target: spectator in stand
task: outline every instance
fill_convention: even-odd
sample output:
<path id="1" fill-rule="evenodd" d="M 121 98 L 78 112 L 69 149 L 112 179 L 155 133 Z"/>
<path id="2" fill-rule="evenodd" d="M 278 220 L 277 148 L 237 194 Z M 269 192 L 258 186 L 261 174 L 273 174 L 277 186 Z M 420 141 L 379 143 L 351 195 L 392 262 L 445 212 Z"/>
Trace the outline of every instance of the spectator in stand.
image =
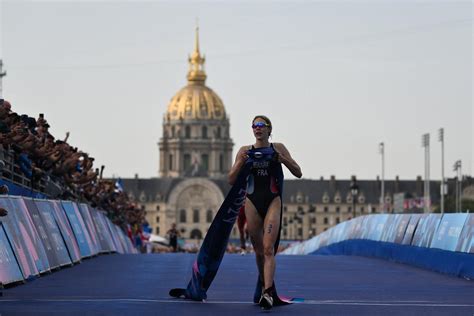
<path id="1" fill-rule="evenodd" d="M 0 188 L 0 193 L 1 195 L 5 194 L 8 194 L 9 191 L 8 186 L 4 185 L 1 185 Z M 8 215 L 8 211 L 2 207 L 0 207 L 0 216 L 4 216 Z"/>
<path id="2" fill-rule="evenodd" d="M 125 192 L 115 190 L 113 182 L 102 179 L 103 165 L 100 171 L 93 166 L 94 159 L 87 154 L 68 144 L 70 133 L 66 133 L 64 140 L 57 140 L 49 131 L 49 125 L 42 112 L 37 119 L 24 115 L 19 115 L 11 110 L 11 104 L 7 101 L 0 98 L 0 150 L 0 170 L 3 169 L 3 160 L 14 155 L 14 160 L 21 168 L 26 177 L 31 178 L 32 188 L 41 179 L 53 182 L 61 189 L 54 198 L 84 200 L 89 202 L 93 206 L 106 210 L 109 217 L 114 223 L 124 227 L 128 224 L 141 226 L 145 220 L 145 211 L 131 202 Z M 0 212 L 7 214 L 6 210 Z"/>

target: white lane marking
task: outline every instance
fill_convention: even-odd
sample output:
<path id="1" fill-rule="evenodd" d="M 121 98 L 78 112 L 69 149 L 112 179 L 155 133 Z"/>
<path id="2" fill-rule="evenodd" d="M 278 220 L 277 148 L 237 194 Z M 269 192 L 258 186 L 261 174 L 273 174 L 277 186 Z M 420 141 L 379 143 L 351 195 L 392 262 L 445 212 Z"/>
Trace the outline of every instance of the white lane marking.
<path id="1" fill-rule="evenodd" d="M 292 302 L 295 304 L 318 305 L 335 305 L 358 306 L 409 306 L 432 307 L 474 307 L 474 304 L 467 304 L 444 303 L 425 301 L 370 301 L 340 300 L 306 300 L 301 302 Z M 2 298 L 4 299 L 0 299 L 0 306 L 2 302 L 68 302 L 72 303 L 83 302 L 132 302 L 159 303 L 190 304 L 202 304 L 202 302 L 180 299 L 171 299 L 167 300 L 153 299 L 135 299 L 131 298 L 117 299 L 88 299 L 84 298 L 70 299 L 8 299 Z M 205 304 L 254 304 L 253 302 L 245 301 L 206 301 Z"/>

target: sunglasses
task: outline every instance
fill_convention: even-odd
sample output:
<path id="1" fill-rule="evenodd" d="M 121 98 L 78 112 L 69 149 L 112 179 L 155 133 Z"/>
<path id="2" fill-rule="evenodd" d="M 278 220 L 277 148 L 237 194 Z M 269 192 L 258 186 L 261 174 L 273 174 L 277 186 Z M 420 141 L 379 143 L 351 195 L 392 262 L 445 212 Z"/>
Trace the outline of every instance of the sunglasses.
<path id="1" fill-rule="evenodd" d="M 265 127 L 270 127 L 270 125 L 264 122 L 256 122 L 252 124 L 252 129 L 256 129 L 258 127 L 262 128 Z"/>

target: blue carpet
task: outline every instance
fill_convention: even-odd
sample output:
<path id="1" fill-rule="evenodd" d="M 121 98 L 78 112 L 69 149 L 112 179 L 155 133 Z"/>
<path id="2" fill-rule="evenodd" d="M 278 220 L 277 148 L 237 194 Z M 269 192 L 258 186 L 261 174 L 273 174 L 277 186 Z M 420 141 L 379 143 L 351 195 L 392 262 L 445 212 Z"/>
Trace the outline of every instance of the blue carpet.
<path id="1" fill-rule="evenodd" d="M 89 259 L 80 264 L 41 277 L 26 284 L 5 289 L 0 300 L 0 315 L 215 315 L 257 315 L 265 313 L 251 303 L 256 276 L 255 259 L 253 255 L 226 255 L 214 282 L 209 289 L 207 303 L 192 302 L 168 297 L 168 289 L 175 287 L 184 287 L 187 283 L 195 255 L 177 254 L 158 254 L 154 255 L 105 255 Z M 304 302 L 273 309 L 269 313 L 281 315 L 444 315 L 474 315 L 474 282 L 379 259 L 353 256 L 311 256 L 277 256 L 277 286 L 280 294 L 292 297 L 304 297 Z"/>

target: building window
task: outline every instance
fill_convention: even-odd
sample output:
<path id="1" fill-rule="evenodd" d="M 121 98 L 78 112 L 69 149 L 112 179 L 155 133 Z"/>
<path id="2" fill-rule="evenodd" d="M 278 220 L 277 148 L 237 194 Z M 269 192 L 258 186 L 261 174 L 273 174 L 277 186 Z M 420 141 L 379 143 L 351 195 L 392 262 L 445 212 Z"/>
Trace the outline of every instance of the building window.
<path id="1" fill-rule="evenodd" d="M 201 157 L 201 164 L 202 168 L 204 171 L 208 171 L 209 169 L 209 158 L 208 154 L 202 154 Z"/>
<path id="2" fill-rule="evenodd" d="M 314 218 L 311 218 L 311 222 L 312 224 L 316 224 L 317 222 L 316 217 L 312 217 Z"/>
<path id="3" fill-rule="evenodd" d="M 211 223 L 213 219 L 213 214 L 212 210 L 208 210 L 206 216 L 207 223 Z"/>
<path id="4" fill-rule="evenodd" d="M 169 156 L 169 170 L 173 170 L 173 156 L 171 153 Z"/>
<path id="5" fill-rule="evenodd" d="M 336 213 L 340 213 L 340 207 L 336 207 Z"/>
<path id="6" fill-rule="evenodd" d="M 191 232 L 190 237 L 192 239 L 198 239 L 198 240 L 202 239 L 202 234 L 200 230 L 199 229 L 195 229 Z"/>
<path id="7" fill-rule="evenodd" d="M 339 224 L 340 222 L 340 218 L 338 217 L 336 217 L 336 224 Z"/>
<path id="8" fill-rule="evenodd" d="M 160 222 L 160 218 L 158 215 L 156 218 L 156 223 L 159 223 Z"/>
<path id="9" fill-rule="evenodd" d="M 224 165 L 223 156 L 224 155 L 220 154 L 219 159 L 219 168 L 220 172 L 223 172 L 224 170 Z"/>
<path id="10" fill-rule="evenodd" d="M 216 138 L 221 138 L 221 128 L 219 127 L 217 127 L 216 132 Z"/>
<path id="11" fill-rule="evenodd" d="M 298 228 L 298 236 L 301 237 L 302 237 L 303 233 L 302 228 Z"/>
<path id="12" fill-rule="evenodd" d="M 286 237 L 287 237 L 287 229 L 283 229 L 283 236 Z"/>
<path id="13" fill-rule="evenodd" d="M 328 207 L 324 207 L 324 212 L 327 213 L 328 213 Z"/>
<path id="14" fill-rule="evenodd" d="M 347 212 L 347 213 L 351 213 L 352 211 L 352 207 L 348 207 Z"/>
<path id="15" fill-rule="evenodd" d="M 157 235 L 161 234 L 160 233 L 160 227 L 156 227 L 156 231 L 155 229 Z"/>
<path id="16" fill-rule="evenodd" d="M 181 211 L 180 209 L 180 213 L 179 220 L 180 218 L 180 223 L 186 223 L 187 219 L 186 218 L 186 210 L 182 209 Z"/>
<path id="17" fill-rule="evenodd" d="M 200 210 L 196 209 L 194 210 L 193 211 L 193 222 L 195 223 L 199 223 L 199 211 Z"/>
<path id="18" fill-rule="evenodd" d="M 172 134 L 173 139 L 175 136 L 175 126 L 172 126 L 172 130 L 171 128 Z"/>
<path id="19" fill-rule="evenodd" d="M 303 199 L 304 200 L 302 195 L 300 194 L 299 193 L 296 197 L 296 202 L 299 203 L 303 203 Z"/>
<path id="20" fill-rule="evenodd" d="M 364 213 L 364 207 L 361 207 L 360 210 L 361 213 Z"/>
<path id="21" fill-rule="evenodd" d="M 205 127 L 204 125 L 202 128 L 202 138 L 208 138 L 207 129 L 206 125 Z"/>
<path id="22" fill-rule="evenodd" d="M 191 128 L 190 126 L 186 126 L 185 129 L 185 138 L 191 138 Z"/>
<path id="23" fill-rule="evenodd" d="M 158 204 L 156 207 L 156 211 L 160 211 L 160 206 Z"/>
<path id="24" fill-rule="evenodd" d="M 323 203 L 329 203 L 329 197 L 327 193 L 326 192 L 323 196 L 322 201 L 323 199 Z"/>
<path id="25" fill-rule="evenodd" d="M 329 222 L 327 217 L 325 217 L 324 220 L 324 224 L 328 224 L 328 222 Z"/>

